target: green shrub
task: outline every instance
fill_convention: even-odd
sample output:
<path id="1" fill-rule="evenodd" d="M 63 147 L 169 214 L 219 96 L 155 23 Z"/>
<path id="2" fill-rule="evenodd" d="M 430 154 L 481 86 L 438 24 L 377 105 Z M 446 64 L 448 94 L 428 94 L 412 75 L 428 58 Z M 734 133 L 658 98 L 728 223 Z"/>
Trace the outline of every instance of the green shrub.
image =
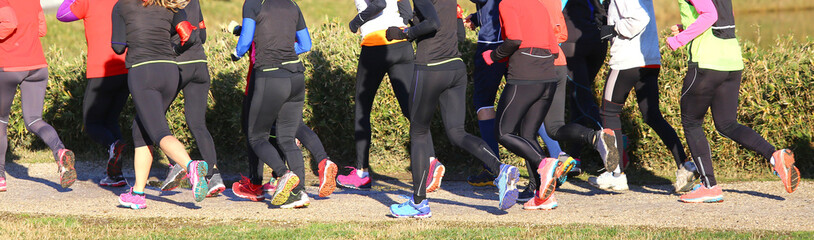
<path id="1" fill-rule="evenodd" d="M 809 124 L 814 121 L 814 103 L 813 41 L 802 43 L 785 38 L 769 49 L 761 49 L 748 42 L 742 44 L 746 66 L 741 90 L 740 122 L 752 128 L 777 147 L 794 149 L 802 175 L 809 177 L 814 169 L 814 140 L 814 129 Z M 320 26 L 311 26 L 313 50 L 303 56 L 306 67 L 306 105 L 304 113 L 305 122 L 320 136 L 330 156 L 341 165 L 351 165 L 355 160 L 353 118 L 356 64 L 359 51 L 359 37 L 347 31 L 343 22 L 330 21 Z M 216 24 L 211 24 L 206 46 L 212 79 L 207 116 L 207 123 L 215 141 L 221 162 L 225 164 L 240 163 L 245 159 L 245 139 L 240 130 L 240 115 L 248 61 L 232 62 L 227 58 L 236 41 L 235 37 L 219 31 Z M 84 46 L 82 37 L 67 43 L 56 40 L 65 38 L 76 39 L 81 25 L 74 24 L 51 28 L 52 37 L 44 40 L 52 80 L 47 93 L 44 119 L 55 126 L 66 146 L 80 151 L 100 151 L 101 146 L 91 142 L 82 131 L 81 101 L 84 90 L 84 55 L 64 54 Z M 380 172 L 400 172 L 409 167 L 409 124 L 401 113 L 386 79 L 379 90 L 371 118 L 373 133 L 371 152 L 371 166 Z M 632 96 L 624 109 L 624 131 L 630 138 L 631 174 L 642 176 L 671 176 L 674 168 L 671 156 L 656 134 L 641 121 Z M 760 156 L 715 133 L 710 117 L 705 129 L 713 147 L 713 156 L 721 178 L 753 179 L 769 176 L 767 164 Z M 682 79 L 686 68 L 684 51 L 673 52 L 663 47 L 663 66 L 661 76 L 661 110 L 683 139 L 678 103 Z M 448 143 L 439 119 L 436 115 L 432 125 L 433 138 L 438 156 L 447 165 L 459 170 L 481 166 L 473 157 Z M 32 134 L 24 130 L 18 99 L 13 107 L 9 132 L 12 148 L 41 149 L 45 146 Z M 171 130 L 194 151 L 194 141 L 185 124 L 181 93 L 167 114 Z M 469 32 L 469 42 L 460 46 L 471 75 L 475 33 Z M 133 115 L 132 103 L 127 105 L 121 122 L 127 139 Z M 593 171 L 599 167 L 597 154 L 586 150 L 582 160 Z M 473 108 L 467 107 L 466 131 L 478 134 Z M 506 162 L 522 165 L 522 160 L 503 149 L 502 153 Z M 596 80 L 597 97 L 604 85 L 605 69 Z M 471 87 L 467 93 L 467 103 L 471 104 Z"/>

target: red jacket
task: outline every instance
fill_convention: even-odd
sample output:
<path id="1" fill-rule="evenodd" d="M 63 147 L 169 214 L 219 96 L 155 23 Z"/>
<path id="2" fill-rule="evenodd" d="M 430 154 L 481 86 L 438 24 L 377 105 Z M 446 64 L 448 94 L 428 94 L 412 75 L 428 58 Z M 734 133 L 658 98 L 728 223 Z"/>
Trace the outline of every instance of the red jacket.
<path id="1" fill-rule="evenodd" d="M 25 71 L 43 68 L 48 66 L 47 65 L 39 37 L 45 36 L 47 30 L 44 13 L 40 5 L 39 1 L 29 0 L 20 0 L 16 1 L 0 0 L 0 70 L 5 71 Z"/>
<path id="2" fill-rule="evenodd" d="M 125 66 L 125 54 L 119 55 L 114 52 L 110 46 L 112 31 L 111 15 L 113 7 L 118 0 L 93 0 L 76 0 L 70 6 L 70 10 L 78 19 L 84 19 L 85 34 L 88 46 L 87 61 L 87 78 L 97 78 L 113 76 L 125 74 L 129 71 Z"/>

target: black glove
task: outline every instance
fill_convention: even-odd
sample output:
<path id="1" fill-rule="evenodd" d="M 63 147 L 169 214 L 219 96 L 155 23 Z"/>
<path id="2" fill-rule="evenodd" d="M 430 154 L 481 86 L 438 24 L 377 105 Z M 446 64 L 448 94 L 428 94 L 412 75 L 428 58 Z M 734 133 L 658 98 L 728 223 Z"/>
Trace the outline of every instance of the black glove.
<path id="1" fill-rule="evenodd" d="M 349 22 L 349 28 L 351 32 L 356 33 L 360 27 L 363 23 L 361 19 L 358 16 L 353 18 L 353 20 Z"/>
<path id="2" fill-rule="evenodd" d="M 600 27 L 600 38 L 603 40 L 605 40 L 616 36 L 617 34 L 616 30 L 615 29 L 615 25 L 604 25 Z"/>
<path id="3" fill-rule="evenodd" d="M 240 36 L 242 30 L 242 26 L 238 25 L 239 26 L 235 26 L 231 33 L 236 36 Z"/>
<path id="4" fill-rule="evenodd" d="M 231 53 L 230 56 L 231 61 L 238 61 L 240 60 L 240 56 L 239 58 L 235 53 Z"/>
<path id="5" fill-rule="evenodd" d="M 401 28 L 397 27 L 389 27 L 386 31 L 386 39 L 389 41 L 405 39 L 409 38 L 408 37 L 406 33 L 405 34 L 406 29 L 402 30 Z"/>

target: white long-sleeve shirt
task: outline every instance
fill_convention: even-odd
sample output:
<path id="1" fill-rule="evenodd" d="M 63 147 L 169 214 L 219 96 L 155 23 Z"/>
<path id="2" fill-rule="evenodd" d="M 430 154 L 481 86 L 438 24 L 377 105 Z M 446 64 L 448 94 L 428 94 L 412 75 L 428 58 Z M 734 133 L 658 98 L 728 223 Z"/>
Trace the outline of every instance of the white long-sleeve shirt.
<path id="1" fill-rule="evenodd" d="M 661 65 L 658 37 L 658 32 L 656 24 L 652 0 L 612 0 L 609 7 L 608 14 L 608 25 L 615 25 L 615 29 L 618 34 L 612 40 L 611 44 L 609 66 L 613 69 L 622 70 L 650 65 Z"/>

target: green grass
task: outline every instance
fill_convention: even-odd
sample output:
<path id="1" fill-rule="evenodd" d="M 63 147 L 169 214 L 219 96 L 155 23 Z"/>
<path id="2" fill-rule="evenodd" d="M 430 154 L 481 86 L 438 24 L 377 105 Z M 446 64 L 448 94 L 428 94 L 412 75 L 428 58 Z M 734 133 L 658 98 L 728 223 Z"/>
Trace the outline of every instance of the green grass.
<path id="1" fill-rule="evenodd" d="M 348 222 L 338 223 L 261 221 L 253 220 L 230 221 L 198 219 L 134 218 L 125 219 L 115 218 L 83 217 L 0 213 L 0 237 L 7 239 L 51 239 L 55 238 L 84 239 L 254 239 L 262 238 L 279 239 L 809 239 L 814 238 L 814 232 L 784 232 L 755 230 L 747 231 L 649 227 L 645 226 L 605 226 L 586 224 L 554 225 L 538 224 L 492 224 L 488 225 L 471 223 L 410 220 L 399 220 L 380 222 Z"/>

